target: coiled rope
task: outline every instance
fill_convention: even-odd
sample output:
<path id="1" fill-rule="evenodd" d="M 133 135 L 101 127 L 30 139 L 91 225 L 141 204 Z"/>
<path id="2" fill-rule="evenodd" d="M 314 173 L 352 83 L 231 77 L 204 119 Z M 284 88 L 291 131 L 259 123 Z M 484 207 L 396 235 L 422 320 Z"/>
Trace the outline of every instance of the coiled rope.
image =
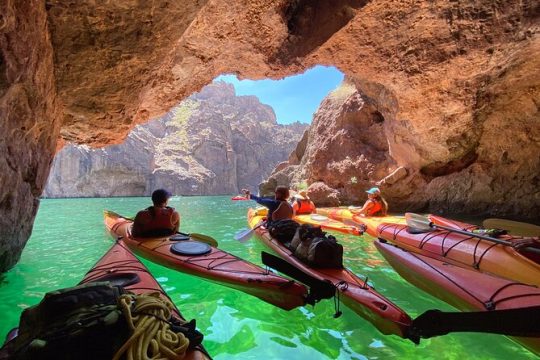
<path id="1" fill-rule="evenodd" d="M 119 300 L 119 304 L 132 332 L 131 336 L 117 352 L 112 360 L 118 360 L 125 352 L 127 360 L 137 360 L 160 359 L 180 360 L 184 358 L 189 345 L 189 341 L 182 332 L 177 333 L 171 330 L 171 324 L 166 320 L 170 318 L 173 305 L 168 301 L 160 297 L 158 291 L 140 295 L 128 294 L 122 295 Z"/>

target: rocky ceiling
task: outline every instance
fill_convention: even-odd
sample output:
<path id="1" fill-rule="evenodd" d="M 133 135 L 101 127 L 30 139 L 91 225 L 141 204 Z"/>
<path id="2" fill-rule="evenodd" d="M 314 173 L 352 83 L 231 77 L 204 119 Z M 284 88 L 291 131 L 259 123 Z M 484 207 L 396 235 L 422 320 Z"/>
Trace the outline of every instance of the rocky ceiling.
<path id="1" fill-rule="evenodd" d="M 460 189 L 489 198 L 495 194 L 494 209 L 510 199 L 502 195 L 511 187 L 518 187 L 515 196 L 529 204 L 525 209 L 539 211 L 540 130 L 538 109 L 540 76 L 539 3 L 535 1 L 451 0 L 441 1 L 267 0 L 99 1 L 33 0 L 21 1 L 0 1 L 0 110 L 3 139 L 0 145 L 0 270 L 5 270 L 16 262 L 30 234 L 41 194 L 57 144 L 65 140 L 97 146 L 121 142 L 133 126 L 161 114 L 193 92 L 199 90 L 219 74 L 228 73 L 251 79 L 278 78 L 302 72 L 315 65 L 335 66 L 352 79 L 362 93 L 377 100 L 378 110 L 383 116 L 390 155 L 397 164 L 428 179 L 467 168 L 469 182 L 460 182 Z M 445 191 L 440 202 L 453 201 Z"/>

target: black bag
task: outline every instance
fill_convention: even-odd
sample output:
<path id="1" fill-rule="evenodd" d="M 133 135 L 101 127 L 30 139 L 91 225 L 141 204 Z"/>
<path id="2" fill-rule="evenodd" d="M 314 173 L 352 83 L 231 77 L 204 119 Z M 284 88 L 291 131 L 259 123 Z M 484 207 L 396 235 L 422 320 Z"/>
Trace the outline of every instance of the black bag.
<path id="1" fill-rule="evenodd" d="M 268 230 L 271 236 L 276 239 L 282 243 L 286 244 L 291 242 L 295 234 L 297 229 L 300 225 L 293 220 L 289 219 L 284 219 L 280 220 L 274 221 L 269 224 Z"/>
<path id="2" fill-rule="evenodd" d="M 335 237 L 329 234 L 328 236 L 318 237 L 312 240 L 308 254 L 308 260 L 311 266 L 322 268 L 336 268 L 338 269 L 343 268 L 343 246 L 337 242 Z"/>
<path id="3" fill-rule="evenodd" d="M 305 243 L 309 239 L 313 239 L 317 237 L 323 237 L 326 233 L 322 231 L 321 226 L 316 226 L 309 224 L 301 224 L 297 229 L 293 238 L 289 246 L 288 246 L 290 250 L 294 253 L 295 251 L 301 243 Z"/>
<path id="4" fill-rule="evenodd" d="M 96 282 L 47 293 L 40 303 L 23 311 L 20 320 L 18 336 L 7 344 L 8 350 L 11 355 L 10 359 L 22 360 L 31 359 L 71 359 L 75 360 L 88 359 L 110 359 L 129 337 L 130 331 L 127 323 L 117 304 L 118 297 L 126 292 L 121 286 L 113 286 L 107 282 Z"/>

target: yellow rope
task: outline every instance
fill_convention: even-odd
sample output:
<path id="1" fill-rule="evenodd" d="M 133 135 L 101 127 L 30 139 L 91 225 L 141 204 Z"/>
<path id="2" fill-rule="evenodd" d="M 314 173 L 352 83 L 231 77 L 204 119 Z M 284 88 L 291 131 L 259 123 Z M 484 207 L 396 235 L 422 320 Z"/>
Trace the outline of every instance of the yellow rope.
<path id="1" fill-rule="evenodd" d="M 170 324 L 164 320 L 170 318 L 173 305 L 168 301 L 160 297 L 158 292 L 148 293 L 149 294 L 137 295 L 129 294 L 120 296 L 120 306 L 127 320 L 129 326 L 132 332 L 131 336 L 126 342 L 117 352 L 112 360 L 118 360 L 125 352 L 127 360 L 159 360 L 163 359 L 178 360 L 183 359 L 189 345 L 189 340 L 181 333 L 176 333 L 170 329 Z"/>

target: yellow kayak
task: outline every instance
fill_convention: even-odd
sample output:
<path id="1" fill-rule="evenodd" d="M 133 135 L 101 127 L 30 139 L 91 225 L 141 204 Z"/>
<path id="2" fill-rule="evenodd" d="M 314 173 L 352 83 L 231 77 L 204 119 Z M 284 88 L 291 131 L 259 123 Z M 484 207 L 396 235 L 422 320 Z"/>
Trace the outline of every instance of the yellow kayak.
<path id="1" fill-rule="evenodd" d="M 317 208 L 317 214 L 339 221 L 349 220 L 360 226 L 364 225 L 366 228 L 366 232 L 372 236 L 377 237 L 377 228 L 383 224 L 405 224 L 406 222 L 404 216 L 392 216 L 394 215 L 379 217 L 365 217 L 353 214 L 348 207 L 333 207 L 329 208 Z"/>

